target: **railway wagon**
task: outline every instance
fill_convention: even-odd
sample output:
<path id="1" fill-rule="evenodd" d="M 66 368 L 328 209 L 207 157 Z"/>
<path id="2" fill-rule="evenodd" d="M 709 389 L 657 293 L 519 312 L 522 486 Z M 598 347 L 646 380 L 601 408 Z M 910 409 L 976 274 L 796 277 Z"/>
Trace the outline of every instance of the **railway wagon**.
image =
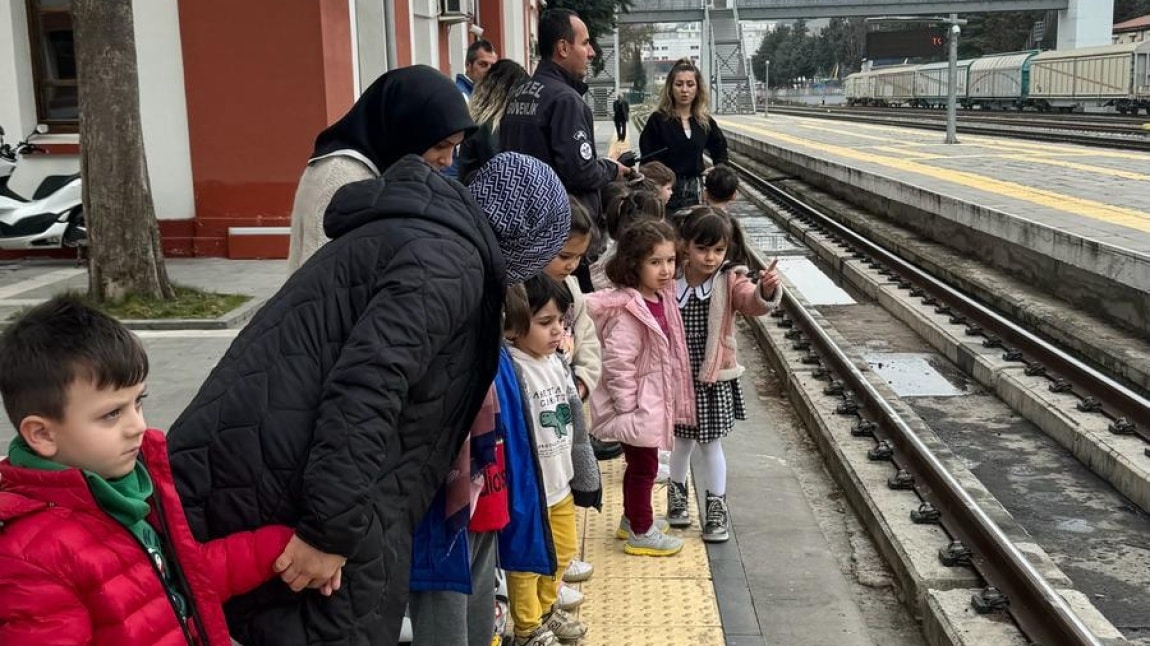
<path id="1" fill-rule="evenodd" d="M 1037 50 L 1017 53 L 982 57 L 973 62 L 969 70 L 967 107 L 978 107 L 984 109 L 1021 109 L 1028 104 L 1028 92 L 1031 75 L 1031 62 L 1038 53 Z"/>
<path id="2" fill-rule="evenodd" d="M 914 106 L 923 108 L 944 107 L 948 99 L 949 79 L 949 66 L 946 62 L 917 66 L 915 74 L 915 93 Z M 973 62 L 973 58 L 957 62 L 957 83 L 956 96 L 960 105 L 964 104 L 968 91 L 968 71 Z"/>
<path id="3" fill-rule="evenodd" d="M 1070 50 L 1045 52 L 1031 59 L 1029 103 L 1040 110 L 1080 111 L 1090 107 L 1115 106 L 1119 112 L 1136 114 L 1150 106 L 1150 42 L 1140 42 Z"/>
<path id="4" fill-rule="evenodd" d="M 917 66 L 892 66 L 871 71 L 873 82 L 873 102 L 878 105 L 908 105 L 914 102 L 915 94 L 915 71 Z"/>
<path id="5" fill-rule="evenodd" d="M 873 75 L 869 72 L 859 72 L 849 75 L 844 81 L 844 95 L 846 100 L 849 105 L 867 105 L 873 98 Z"/>

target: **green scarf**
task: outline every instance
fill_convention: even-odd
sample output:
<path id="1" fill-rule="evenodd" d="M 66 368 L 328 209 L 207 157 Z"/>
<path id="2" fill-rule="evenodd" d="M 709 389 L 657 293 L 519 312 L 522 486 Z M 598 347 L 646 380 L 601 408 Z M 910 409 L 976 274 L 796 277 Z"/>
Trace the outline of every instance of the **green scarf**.
<path id="1" fill-rule="evenodd" d="M 187 616 L 186 602 L 172 582 L 161 538 L 146 519 L 151 510 L 149 501 L 154 492 L 153 483 L 144 464 L 137 459 L 133 472 L 119 478 L 106 479 L 90 471 L 82 470 L 90 489 L 99 507 L 127 529 L 144 547 L 149 557 L 160 571 L 162 580 L 182 619 Z M 61 471 L 71 468 L 37 455 L 18 434 L 9 444 L 8 455 L 10 462 L 17 467 L 47 471 Z"/>

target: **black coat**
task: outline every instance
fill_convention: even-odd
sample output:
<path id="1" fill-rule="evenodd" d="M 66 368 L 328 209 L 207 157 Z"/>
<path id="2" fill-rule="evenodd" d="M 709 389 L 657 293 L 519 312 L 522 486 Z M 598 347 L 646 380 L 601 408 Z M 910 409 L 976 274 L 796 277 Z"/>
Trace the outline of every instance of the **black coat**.
<path id="1" fill-rule="evenodd" d="M 501 337 L 500 313 L 504 292 L 504 266 L 497 242 L 481 210 L 462 186 L 446 179 L 413 155 L 396 162 L 380 179 L 352 183 L 337 191 L 325 216 L 325 232 L 334 239 L 307 261 L 257 314 L 237 338 L 168 434 L 172 468 L 193 532 L 201 541 L 276 522 L 295 527 L 300 538 L 322 551 L 347 556 L 342 589 L 329 599 L 309 590 L 297 596 L 277 579 L 225 606 L 233 634 L 247 646 L 316 644 L 381 646 L 396 643 L 406 601 L 413 531 L 447 474 L 496 371 Z"/>
<path id="2" fill-rule="evenodd" d="M 693 116 L 690 120 L 692 135 L 690 139 L 687 138 L 678 119 L 669 119 L 662 112 L 655 112 L 650 115 L 640 136 L 640 155 L 644 162 L 651 161 L 658 161 L 668 166 L 679 177 L 698 177 L 704 172 L 703 151 L 709 152 L 714 164 L 726 164 L 729 158 L 726 138 L 714 120 L 708 117 L 708 129 L 705 131 Z"/>
<path id="3" fill-rule="evenodd" d="M 615 122 L 625 122 L 629 117 L 630 106 L 628 102 L 621 97 L 617 97 L 613 103 L 613 116 Z"/>
<path id="4" fill-rule="evenodd" d="M 580 201 L 588 209 L 593 222 L 600 223 L 602 210 L 600 191 L 617 177 L 618 167 L 612 160 L 597 158 L 593 113 L 583 98 L 588 86 L 548 59 L 540 62 L 532 78 L 513 89 L 499 129 L 499 148 L 501 152 L 517 152 L 534 156 L 552 167 L 569 193 Z"/>

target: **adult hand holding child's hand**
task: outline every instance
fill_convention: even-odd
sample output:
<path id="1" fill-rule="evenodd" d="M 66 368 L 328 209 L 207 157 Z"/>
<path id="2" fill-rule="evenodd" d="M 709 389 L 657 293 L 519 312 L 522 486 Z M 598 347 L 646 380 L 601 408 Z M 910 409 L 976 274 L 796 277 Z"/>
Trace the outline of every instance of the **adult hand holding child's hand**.
<path id="1" fill-rule="evenodd" d="M 282 580 L 296 593 L 306 588 L 319 588 L 322 594 L 329 596 L 340 588 L 342 568 L 346 561 L 345 557 L 320 551 L 300 539 L 297 535 L 293 535 L 279 558 L 275 561 L 274 568 L 280 575 Z"/>

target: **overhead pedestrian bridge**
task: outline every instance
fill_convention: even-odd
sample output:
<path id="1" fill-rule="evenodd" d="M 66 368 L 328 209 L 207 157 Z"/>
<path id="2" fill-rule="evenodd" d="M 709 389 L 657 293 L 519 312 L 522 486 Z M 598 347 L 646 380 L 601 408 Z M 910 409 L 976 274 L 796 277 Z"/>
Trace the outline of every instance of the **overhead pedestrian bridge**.
<path id="1" fill-rule="evenodd" d="M 721 114 L 753 113 L 755 104 L 753 83 L 748 65 L 752 52 L 745 51 L 739 21 L 864 16 L 935 15 L 1024 10 L 1058 11 L 1059 50 L 1110 43 L 1112 0 L 737 0 L 634 0 L 630 12 L 617 15 L 619 24 L 702 22 L 701 67 L 712 88 L 712 109 Z M 605 37 L 601 42 L 606 67 L 603 72 L 591 79 L 588 99 L 597 115 L 606 116 L 618 89 L 619 61 L 611 40 Z"/>

